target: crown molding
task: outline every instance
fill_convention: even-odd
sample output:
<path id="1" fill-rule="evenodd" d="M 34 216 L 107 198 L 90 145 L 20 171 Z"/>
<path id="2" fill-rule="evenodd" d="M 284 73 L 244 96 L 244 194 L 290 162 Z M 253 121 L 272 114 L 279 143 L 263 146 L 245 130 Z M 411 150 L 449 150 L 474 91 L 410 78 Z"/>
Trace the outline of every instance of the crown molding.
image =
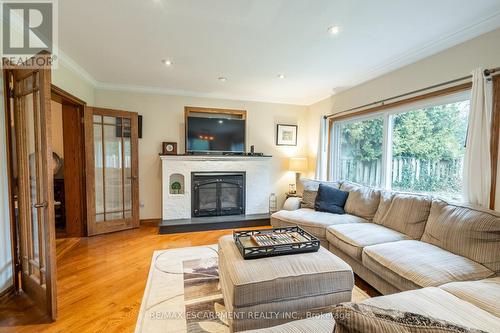
<path id="1" fill-rule="evenodd" d="M 60 48 L 58 48 L 59 61 L 63 64 L 63 66 L 70 70 L 79 76 L 88 83 L 94 87 L 94 90 L 98 86 L 99 82 L 87 71 L 76 62 Z"/>
<path id="2" fill-rule="evenodd" d="M 309 104 L 305 103 L 303 99 L 297 100 L 292 100 L 288 98 L 258 97 L 257 98 L 230 94 L 210 93 L 194 92 L 194 91 L 174 89 L 157 87 L 125 84 L 119 84 L 104 82 L 98 82 L 95 88 L 99 90 L 122 91 L 136 93 L 158 94 L 190 97 L 220 99 L 253 102 L 259 102 L 281 104 L 285 104 L 301 106 L 308 106 Z"/>
<path id="3" fill-rule="evenodd" d="M 367 71 L 362 75 L 347 83 L 341 88 L 332 93 L 322 95 L 310 96 L 305 98 L 297 99 L 265 97 L 251 97 L 228 94 L 212 93 L 205 93 L 192 91 L 157 87 L 115 83 L 98 81 L 87 71 L 66 54 L 63 50 L 59 49 L 59 60 L 66 67 L 75 73 L 98 90 L 124 91 L 130 92 L 182 96 L 204 98 L 212 98 L 243 101 L 298 105 L 301 106 L 309 106 L 339 93 L 353 88 L 361 84 L 382 76 L 396 70 L 441 52 L 447 49 L 494 30 L 500 27 L 500 10 L 455 32 L 439 38 L 418 47 L 413 48 L 402 54 Z"/>

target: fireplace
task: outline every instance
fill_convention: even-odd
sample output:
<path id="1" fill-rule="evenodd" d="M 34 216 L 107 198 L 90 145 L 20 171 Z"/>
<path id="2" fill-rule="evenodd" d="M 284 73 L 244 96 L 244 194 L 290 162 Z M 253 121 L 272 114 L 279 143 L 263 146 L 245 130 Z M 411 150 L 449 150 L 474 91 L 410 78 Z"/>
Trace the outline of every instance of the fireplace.
<path id="1" fill-rule="evenodd" d="M 192 217 L 212 216 L 235 215 L 245 214 L 245 172 L 191 172 L 192 193 L 191 212 Z"/>

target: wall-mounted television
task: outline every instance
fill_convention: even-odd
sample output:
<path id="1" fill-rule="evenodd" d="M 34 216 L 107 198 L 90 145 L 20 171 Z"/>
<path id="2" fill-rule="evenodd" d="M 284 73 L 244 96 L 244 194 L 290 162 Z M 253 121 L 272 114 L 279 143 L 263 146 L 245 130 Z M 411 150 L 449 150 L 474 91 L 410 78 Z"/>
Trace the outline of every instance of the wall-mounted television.
<path id="1" fill-rule="evenodd" d="M 193 154 L 200 153 L 211 153 L 215 154 L 230 153 L 245 153 L 245 119 L 225 118 L 221 116 L 188 116 L 186 126 L 186 151 Z"/>

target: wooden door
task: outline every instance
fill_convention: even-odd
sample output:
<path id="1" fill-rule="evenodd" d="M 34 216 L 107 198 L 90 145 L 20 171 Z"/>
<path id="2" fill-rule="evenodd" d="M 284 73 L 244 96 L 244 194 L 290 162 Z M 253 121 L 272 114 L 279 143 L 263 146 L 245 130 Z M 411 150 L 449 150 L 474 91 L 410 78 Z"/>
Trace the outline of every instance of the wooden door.
<path id="1" fill-rule="evenodd" d="M 139 226 L 138 164 L 138 117 L 137 113 L 90 107 L 85 107 L 85 139 L 86 161 L 87 207 L 87 220 L 88 234 L 93 235 L 133 228 Z"/>
<path id="2" fill-rule="evenodd" d="M 13 156 L 16 167 L 16 188 L 18 212 L 17 211 L 18 253 L 20 265 L 17 269 L 16 275 L 21 281 L 20 285 L 22 290 L 34 300 L 36 304 L 46 312 L 50 318 L 55 319 L 57 314 L 56 293 L 56 264 L 52 158 L 51 135 L 51 69 L 25 69 L 21 68 L 6 71 L 8 78 L 9 98 L 8 103 L 15 126 L 15 152 Z"/>

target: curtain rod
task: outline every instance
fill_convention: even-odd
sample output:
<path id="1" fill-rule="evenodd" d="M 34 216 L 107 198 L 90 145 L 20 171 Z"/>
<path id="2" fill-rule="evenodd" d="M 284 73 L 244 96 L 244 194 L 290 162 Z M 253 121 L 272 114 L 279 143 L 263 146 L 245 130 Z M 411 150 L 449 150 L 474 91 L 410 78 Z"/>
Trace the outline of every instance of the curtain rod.
<path id="1" fill-rule="evenodd" d="M 387 98 L 374 102 L 373 102 L 360 106 L 344 110 L 336 113 L 323 116 L 325 120 L 331 117 L 336 116 L 344 113 L 364 108 L 378 104 L 383 104 L 389 101 L 412 95 L 429 90 L 430 90 L 455 83 L 468 79 L 472 79 L 472 75 L 468 75 L 460 78 L 448 81 L 423 88 L 406 93 L 391 97 Z M 486 77 L 492 75 L 493 73 L 500 72 L 500 67 L 489 69 L 484 70 L 484 74 Z"/>

